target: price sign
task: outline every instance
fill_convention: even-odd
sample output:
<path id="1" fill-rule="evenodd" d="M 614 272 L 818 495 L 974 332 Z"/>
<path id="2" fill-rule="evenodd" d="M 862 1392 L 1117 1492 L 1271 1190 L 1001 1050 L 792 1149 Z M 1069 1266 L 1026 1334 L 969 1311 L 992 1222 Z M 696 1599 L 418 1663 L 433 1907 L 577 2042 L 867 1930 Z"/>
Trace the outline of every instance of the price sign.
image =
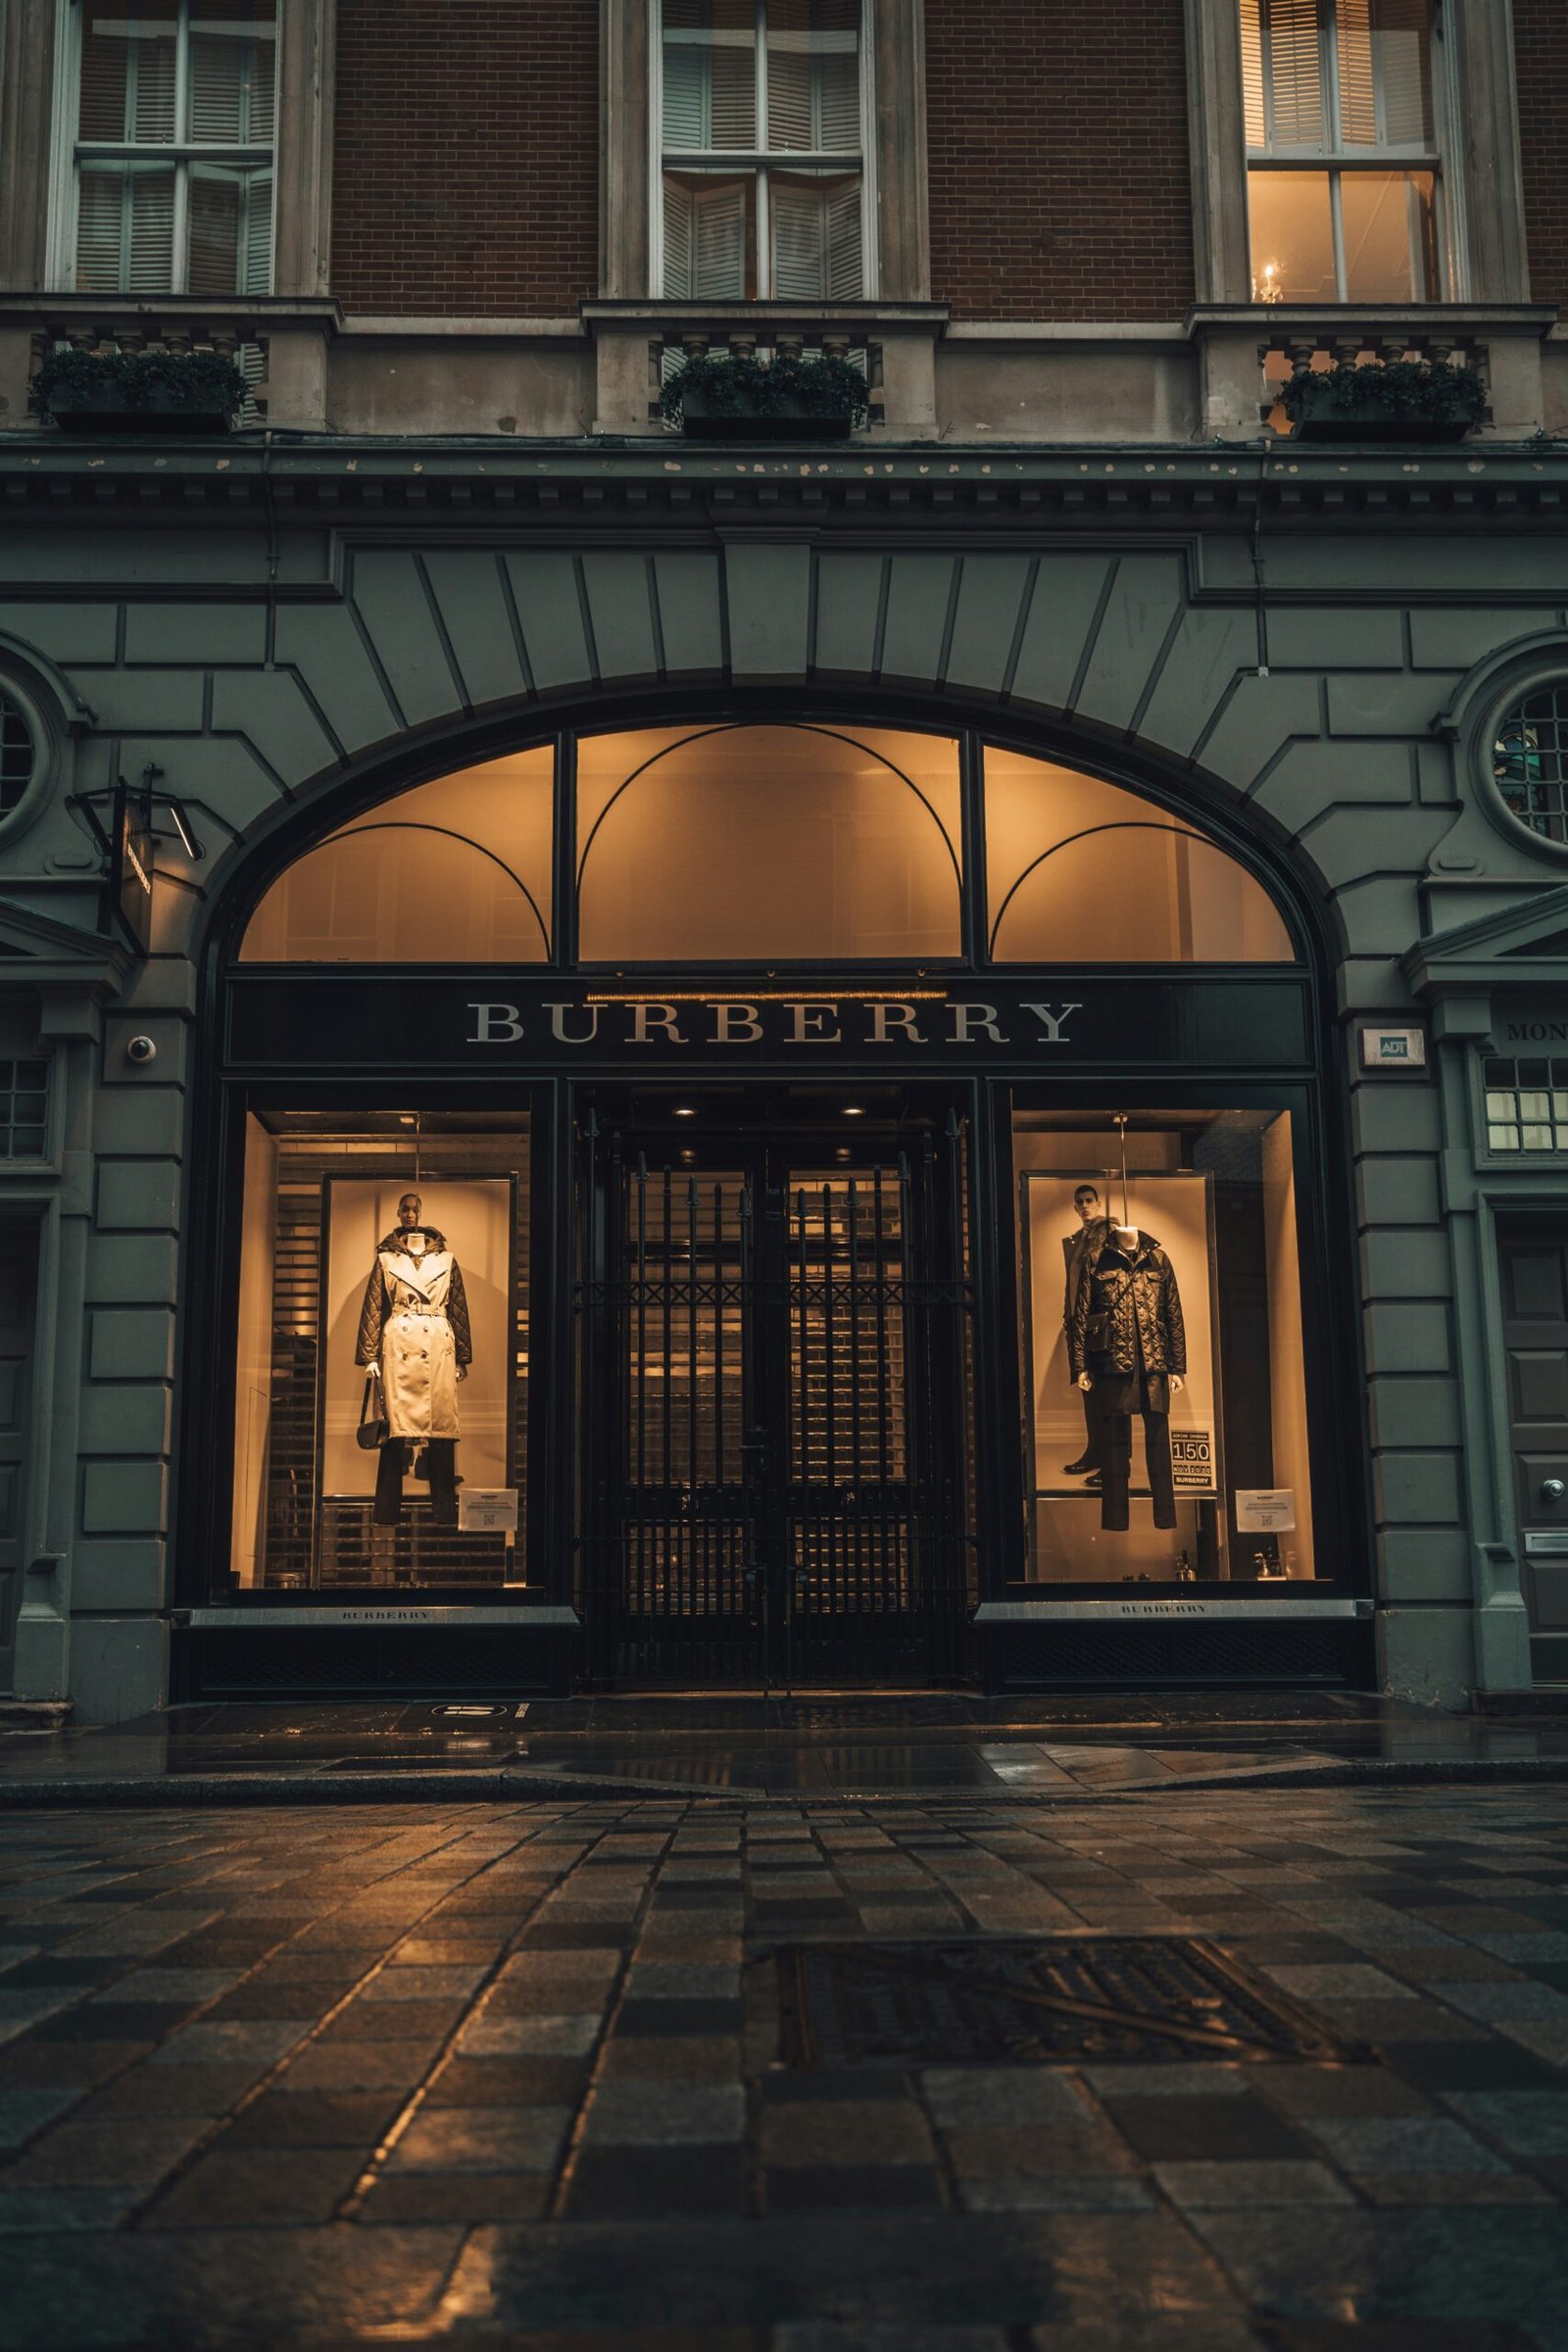
<path id="1" fill-rule="evenodd" d="M 1212 1494 L 1215 1490 L 1213 1445 L 1211 1433 L 1204 1428 L 1170 1432 L 1173 1486 L 1177 1493 Z"/>

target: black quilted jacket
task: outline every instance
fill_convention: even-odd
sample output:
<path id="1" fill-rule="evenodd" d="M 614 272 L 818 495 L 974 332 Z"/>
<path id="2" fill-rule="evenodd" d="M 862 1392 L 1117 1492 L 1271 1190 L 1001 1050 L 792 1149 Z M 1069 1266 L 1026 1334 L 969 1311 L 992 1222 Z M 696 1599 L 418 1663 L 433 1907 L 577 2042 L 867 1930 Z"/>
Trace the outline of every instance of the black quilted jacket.
<path id="1" fill-rule="evenodd" d="M 1116 1248 L 1107 1231 L 1078 1287 L 1076 1306 L 1068 1332 L 1071 1371 L 1075 1379 L 1087 1369 L 1089 1357 L 1122 1375 L 1140 1370 L 1185 1374 L 1187 1368 L 1185 1331 L 1178 1285 L 1168 1254 L 1152 1236 L 1140 1230 L 1137 1249 L 1129 1259 Z"/>

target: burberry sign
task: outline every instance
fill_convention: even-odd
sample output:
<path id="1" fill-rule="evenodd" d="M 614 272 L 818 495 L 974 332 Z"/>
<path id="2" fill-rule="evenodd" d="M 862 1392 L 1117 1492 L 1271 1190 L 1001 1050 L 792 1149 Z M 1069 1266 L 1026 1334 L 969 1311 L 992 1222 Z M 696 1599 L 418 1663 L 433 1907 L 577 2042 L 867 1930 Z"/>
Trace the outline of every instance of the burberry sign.
<path id="1" fill-rule="evenodd" d="M 228 981 L 227 1056 L 231 1064 L 263 1070 L 427 1068 L 444 1076 L 616 1066 L 637 1075 L 706 1068 L 798 1070 L 856 1064 L 869 1071 L 970 1071 L 982 1065 L 1045 1071 L 1091 1064 L 1143 1069 L 1152 1064 L 1285 1070 L 1310 1061 L 1306 999 L 1298 976 L 1250 974 L 1244 982 L 1060 972 L 1023 976 L 901 976 L 891 981 L 813 974 L 791 983 L 756 974 L 662 974 L 641 987 L 621 977 L 488 969 L 461 972 L 238 972 Z"/>
<path id="2" fill-rule="evenodd" d="M 919 991 L 906 998 L 681 996 L 664 998 L 600 996 L 544 1002 L 534 1016 L 555 1047 L 589 1048 L 606 1043 L 660 1052 L 699 1044 L 717 1047 L 831 1048 L 845 1045 L 896 1049 L 928 1046 L 1005 1046 L 1015 1041 L 1003 1024 L 1002 1006 L 990 1002 Z M 1008 1018 L 1022 1046 L 1063 1046 L 1079 1002 L 1026 1002 L 1009 1009 Z M 524 1044 L 530 1034 L 519 1004 L 482 999 L 467 1005 L 473 1024 L 465 1042 L 471 1047 Z"/>

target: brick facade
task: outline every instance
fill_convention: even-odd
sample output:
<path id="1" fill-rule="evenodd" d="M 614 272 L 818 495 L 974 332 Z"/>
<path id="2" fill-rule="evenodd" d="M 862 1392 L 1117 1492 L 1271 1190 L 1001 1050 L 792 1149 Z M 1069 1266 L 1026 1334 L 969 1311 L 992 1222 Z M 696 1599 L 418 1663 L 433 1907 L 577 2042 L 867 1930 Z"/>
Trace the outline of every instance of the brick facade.
<path id="1" fill-rule="evenodd" d="M 1534 300 L 1568 305 L 1568 23 L 1559 0 L 1514 0 L 1517 74 L 1528 246 Z"/>
<path id="2" fill-rule="evenodd" d="M 384 315 L 551 316 L 571 313 L 597 286 L 598 9 L 595 0 L 343 0 L 339 10 L 332 243 L 332 287 L 348 310 Z"/>
<path id="3" fill-rule="evenodd" d="M 933 294 L 961 317 L 1004 319 L 1107 320 L 1177 316 L 1195 295 L 1182 0 L 1103 0 L 1095 8 L 1041 7 L 1038 0 L 943 0 L 926 11 Z M 1533 0 L 1545 13 L 1554 0 Z"/>

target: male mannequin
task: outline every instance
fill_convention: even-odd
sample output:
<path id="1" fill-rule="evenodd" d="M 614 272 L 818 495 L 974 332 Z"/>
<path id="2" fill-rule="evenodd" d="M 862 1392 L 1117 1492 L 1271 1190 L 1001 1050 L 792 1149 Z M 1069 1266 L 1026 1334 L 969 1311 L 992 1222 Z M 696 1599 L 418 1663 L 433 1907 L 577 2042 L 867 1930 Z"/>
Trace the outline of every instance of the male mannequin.
<path id="1" fill-rule="evenodd" d="M 389 1435 L 380 1449 L 373 1513 L 375 1525 L 395 1525 L 401 1512 L 403 1478 L 411 1468 L 430 1483 L 433 1520 L 438 1524 L 456 1524 L 457 1382 L 465 1380 L 473 1352 L 463 1275 L 440 1231 L 422 1222 L 422 1199 L 412 1191 L 399 1200 L 397 1228 L 380 1242 L 365 1294 L 355 1361 L 378 1368 Z"/>
<path id="2" fill-rule="evenodd" d="M 1138 1229 L 1106 1226 L 1080 1282 L 1069 1338 L 1069 1359 L 1080 1390 L 1097 1397 L 1103 1468 L 1102 1526 L 1108 1530 L 1128 1529 L 1132 1413 L 1142 1415 L 1154 1526 L 1173 1529 L 1177 1523 L 1169 1436 L 1169 1396 L 1183 1388 L 1186 1365 L 1185 1330 L 1177 1282 L 1169 1257 L 1153 1237 Z"/>
<path id="3" fill-rule="evenodd" d="M 1075 1187 L 1072 1205 L 1079 1220 L 1079 1231 L 1062 1239 L 1065 1278 L 1063 1327 L 1069 1338 L 1079 1290 L 1087 1268 L 1105 1228 L 1105 1214 L 1097 1186 L 1086 1182 Z M 1092 1388 L 1084 1387 L 1082 1393 L 1086 1432 L 1085 1446 L 1079 1458 L 1063 1466 L 1064 1476 L 1088 1476 L 1098 1482 L 1102 1470 L 1097 1409 Z"/>

